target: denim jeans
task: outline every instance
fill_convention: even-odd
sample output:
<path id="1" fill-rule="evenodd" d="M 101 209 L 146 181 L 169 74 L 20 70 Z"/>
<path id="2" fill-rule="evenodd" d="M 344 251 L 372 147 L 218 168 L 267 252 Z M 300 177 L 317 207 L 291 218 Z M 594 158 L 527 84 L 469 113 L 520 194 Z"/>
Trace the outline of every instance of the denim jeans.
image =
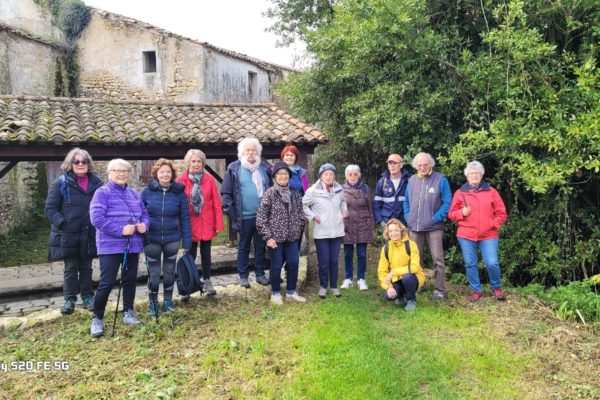
<path id="1" fill-rule="evenodd" d="M 339 238 L 323 239 L 314 239 L 316 247 L 317 257 L 319 268 L 319 277 L 320 287 L 325 288 L 337 288 L 339 257 L 340 249 L 343 237 L 337 237 Z"/>
<path id="2" fill-rule="evenodd" d="M 478 264 L 478 247 L 480 251 L 485 265 L 487 269 L 490 283 L 492 289 L 501 288 L 501 276 L 498 258 L 498 249 L 499 239 L 492 239 L 477 241 L 473 241 L 462 238 L 458 238 L 459 243 L 462 251 L 466 269 L 466 275 L 472 290 L 482 291 L 479 277 Z"/>
<path id="3" fill-rule="evenodd" d="M 269 252 L 271 261 L 270 270 L 270 280 L 273 293 L 279 293 L 281 289 L 280 287 L 281 281 L 281 270 L 284 259 L 287 265 L 286 284 L 287 293 L 291 294 L 296 291 L 298 272 L 299 259 L 298 244 L 297 240 L 292 242 L 285 242 L 277 243 L 277 247 L 274 249 L 269 248 Z"/>
<path id="4" fill-rule="evenodd" d="M 94 296 L 92 284 L 92 258 L 82 258 L 78 256 L 68 256 L 64 258 L 64 275 L 63 292 L 65 300 L 71 300 L 76 301 L 78 295 L 80 292 L 82 300 L 83 299 Z"/>
<path id="5" fill-rule="evenodd" d="M 367 262 L 366 263 L 367 251 L 367 243 L 359 243 L 355 244 L 344 244 L 344 261 L 345 279 L 349 279 L 352 280 L 353 276 L 353 262 L 354 248 L 356 245 L 357 263 L 357 280 L 364 279 L 365 275 Z"/>
<path id="6" fill-rule="evenodd" d="M 123 259 L 123 253 L 117 254 L 108 254 L 99 256 L 100 270 L 100 278 L 99 285 L 96 292 L 94 302 L 94 315 L 96 318 L 103 319 L 106 305 L 111 291 L 116 281 L 117 274 L 120 269 L 121 263 Z M 136 282 L 139 258 L 139 253 L 129 253 L 127 259 L 127 268 L 124 272 L 121 278 L 122 282 L 123 306 L 124 311 L 133 309 L 136 290 Z"/>
<path id="7" fill-rule="evenodd" d="M 193 242 L 190 249 L 190 253 L 196 260 L 198 249 L 198 244 L 200 244 L 201 267 L 202 269 L 202 280 L 209 280 L 211 277 L 211 268 L 212 264 L 211 255 L 211 240 L 204 241 L 202 240 L 199 242 Z"/>
<path id="8" fill-rule="evenodd" d="M 384 298 L 387 300 L 395 300 L 396 298 L 401 299 L 405 297 L 408 300 L 416 300 L 416 293 L 418 286 L 418 279 L 415 274 L 404 274 L 401 280 L 392 283 L 393 286 L 397 293 L 397 297 L 392 297 L 388 296 L 387 291 L 384 292 Z"/>
<path id="9" fill-rule="evenodd" d="M 152 242 L 148 243 L 144 248 L 148 269 L 148 287 L 152 294 L 157 294 L 159 290 L 161 271 L 161 255 L 162 257 L 162 267 L 164 299 L 172 299 L 172 295 L 174 286 L 175 274 L 175 267 L 178 249 L 179 249 L 179 241 L 173 241 L 163 244 Z"/>
<path id="10" fill-rule="evenodd" d="M 242 219 L 241 228 L 239 235 L 237 262 L 237 267 L 239 275 L 241 279 L 248 279 L 249 274 L 248 269 L 250 246 L 252 241 L 254 243 L 255 273 L 257 278 L 265 275 L 264 269 L 265 253 L 265 248 L 266 244 L 256 229 L 256 219 Z"/>

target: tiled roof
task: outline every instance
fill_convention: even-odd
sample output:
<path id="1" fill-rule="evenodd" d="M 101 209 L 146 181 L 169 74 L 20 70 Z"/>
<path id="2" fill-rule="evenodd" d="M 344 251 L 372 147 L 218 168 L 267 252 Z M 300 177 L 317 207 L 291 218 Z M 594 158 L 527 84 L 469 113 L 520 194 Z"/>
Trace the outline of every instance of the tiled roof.
<path id="1" fill-rule="evenodd" d="M 321 132 L 301 122 L 273 104 L 218 104 L 106 101 L 78 98 L 56 98 L 21 96 L 0 96 L 0 144 L 36 144 L 51 143 L 56 145 L 85 143 L 94 144 L 173 144 L 177 143 L 218 144 L 235 143 L 245 137 L 255 137 L 265 144 L 281 144 L 285 143 L 314 144 L 324 143 L 326 139 Z"/>

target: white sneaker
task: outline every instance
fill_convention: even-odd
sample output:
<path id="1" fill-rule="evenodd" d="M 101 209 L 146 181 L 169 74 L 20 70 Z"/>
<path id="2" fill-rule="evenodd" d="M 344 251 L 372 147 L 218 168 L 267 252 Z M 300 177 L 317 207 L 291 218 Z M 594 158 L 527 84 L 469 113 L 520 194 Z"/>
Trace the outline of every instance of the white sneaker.
<path id="1" fill-rule="evenodd" d="M 292 294 L 287 294 L 286 296 L 286 300 L 292 301 L 295 302 L 302 303 L 306 302 L 306 299 L 298 294 L 299 293 L 295 292 Z"/>
<path id="2" fill-rule="evenodd" d="M 341 289 L 347 289 L 351 287 L 352 285 L 352 280 L 350 279 L 345 279 L 342 284 L 341 287 Z"/>
<path id="3" fill-rule="evenodd" d="M 281 295 L 282 294 L 272 294 L 270 300 L 271 304 L 280 305 L 284 304 L 283 303 L 283 299 Z"/>
<path id="4" fill-rule="evenodd" d="M 359 288 L 359 290 L 364 291 L 368 290 L 368 287 L 365 279 L 360 279 L 357 281 Z"/>

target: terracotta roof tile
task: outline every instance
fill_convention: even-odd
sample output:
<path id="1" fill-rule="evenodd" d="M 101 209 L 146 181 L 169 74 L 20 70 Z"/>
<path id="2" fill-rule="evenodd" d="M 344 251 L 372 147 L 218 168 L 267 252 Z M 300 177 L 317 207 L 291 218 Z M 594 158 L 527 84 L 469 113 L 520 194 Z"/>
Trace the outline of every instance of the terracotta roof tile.
<path id="1" fill-rule="evenodd" d="M 80 98 L 52 98 L 25 96 L 0 96 L 0 143 L 53 143 L 60 144 L 93 142 L 105 144 L 162 143 L 235 143 L 245 137 L 252 136 L 265 143 L 277 144 L 290 142 L 312 144 L 324 143 L 326 139 L 322 133 L 298 120 L 272 104 L 207 104 L 148 102 L 105 101 Z"/>

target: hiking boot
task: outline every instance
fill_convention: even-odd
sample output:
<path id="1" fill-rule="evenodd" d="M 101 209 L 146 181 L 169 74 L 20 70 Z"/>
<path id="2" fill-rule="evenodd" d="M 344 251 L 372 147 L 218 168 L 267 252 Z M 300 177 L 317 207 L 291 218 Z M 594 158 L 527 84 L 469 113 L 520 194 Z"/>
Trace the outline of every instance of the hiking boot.
<path id="1" fill-rule="evenodd" d="M 478 302 L 483 296 L 484 295 L 480 292 L 476 290 L 474 290 L 470 298 L 469 299 L 470 302 L 473 303 Z"/>
<path id="2" fill-rule="evenodd" d="M 270 281 L 263 275 L 261 276 L 256 277 L 256 281 L 261 285 L 266 286 L 270 285 Z"/>
<path id="3" fill-rule="evenodd" d="M 249 278 L 240 278 L 240 286 L 247 289 L 251 287 L 249 282 L 248 279 Z"/>
<path id="4" fill-rule="evenodd" d="M 325 299 L 326 297 L 327 292 L 326 288 L 320 287 L 319 290 L 319 296 L 321 299 Z"/>
<path id="5" fill-rule="evenodd" d="M 351 287 L 353 282 L 352 281 L 351 279 L 345 279 L 342 284 L 341 287 L 341 289 L 347 289 Z"/>
<path id="6" fill-rule="evenodd" d="M 437 291 L 434 291 L 431 297 L 431 300 L 437 301 L 441 301 L 445 300 L 445 298 L 444 294 L 436 290 Z"/>
<path id="7" fill-rule="evenodd" d="M 123 323 L 125 324 L 132 325 L 136 325 L 141 323 L 141 322 L 136 316 L 133 310 L 126 310 L 125 312 L 124 310 Z"/>
<path id="8" fill-rule="evenodd" d="M 339 289 L 337 288 L 333 288 L 332 290 L 332 294 L 333 293 L 335 297 L 341 297 L 341 294 Z"/>
<path id="9" fill-rule="evenodd" d="M 408 300 L 406 305 L 405 307 L 405 311 L 410 312 L 415 311 L 416 309 L 416 300 Z"/>
<path id="10" fill-rule="evenodd" d="M 494 288 L 492 291 L 495 298 L 499 301 L 505 301 L 506 299 L 505 295 L 502 288 Z"/>
<path id="11" fill-rule="evenodd" d="M 75 301 L 70 299 L 66 299 L 64 304 L 62 308 L 61 309 L 61 313 L 64 315 L 71 314 L 74 312 L 75 308 Z"/>
<path id="12" fill-rule="evenodd" d="M 180 298 L 183 303 L 188 303 L 190 299 L 190 295 L 181 295 Z"/>
<path id="13" fill-rule="evenodd" d="M 407 303 L 407 301 L 405 297 L 401 297 L 403 298 L 397 298 L 394 300 L 394 304 L 399 306 L 401 307 L 406 305 Z"/>
<path id="14" fill-rule="evenodd" d="M 368 289 L 368 287 L 365 279 L 360 279 L 356 282 L 358 283 L 359 290 L 363 291 L 367 291 Z"/>
<path id="15" fill-rule="evenodd" d="M 157 304 L 151 299 L 150 298 L 148 305 L 148 315 L 152 317 L 156 317 L 157 313 Z"/>
<path id="16" fill-rule="evenodd" d="M 92 320 L 90 331 L 91 335 L 93 338 L 97 338 L 103 336 L 104 332 L 104 321 L 101 319 L 94 317 Z"/>
<path id="17" fill-rule="evenodd" d="M 94 297 L 92 294 L 91 296 L 87 296 L 82 299 L 84 309 L 88 310 L 89 311 L 93 311 L 94 307 Z"/>
<path id="18" fill-rule="evenodd" d="M 216 295 L 217 292 L 216 291 L 210 279 L 204 280 L 203 287 L 207 294 L 211 296 Z"/>
<path id="19" fill-rule="evenodd" d="M 302 303 L 306 302 L 306 299 L 298 294 L 299 293 L 295 292 L 294 293 L 286 295 L 286 300 L 294 302 Z"/>
<path id="20" fill-rule="evenodd" d="M 281 295 L 281 294 L 278 293 L 274 294 L 276 293 L 272 294 L 270 300 L 271 304 L 278 305 L 282 305 L 283 303 L 283 299 Z"/>
<path id="21" fill-rule="evenodd" d="M 164 299 L 162 308 L 163 310 L 163 312 L 171 312 L 175 310 L 175 306 L 172 300 L 173 299 Z"/>

